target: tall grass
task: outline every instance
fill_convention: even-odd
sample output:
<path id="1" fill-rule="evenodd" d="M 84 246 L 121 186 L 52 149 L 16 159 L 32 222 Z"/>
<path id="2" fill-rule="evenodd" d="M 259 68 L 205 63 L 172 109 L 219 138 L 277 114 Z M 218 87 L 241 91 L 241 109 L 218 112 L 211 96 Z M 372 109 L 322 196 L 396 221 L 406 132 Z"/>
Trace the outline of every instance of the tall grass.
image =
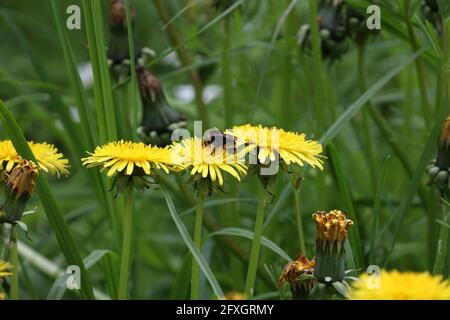
<path id="1" fill-rule="evenodd" d="M 32 198 L 30 206 L 43 207 L 47 220 L 37 217 L 24 217 L 33 238 L 31 255 L 22 245 L 23 238 L 10 258 L 20 265 L 18 276 L 11 280 L 11 298 L 72 298 L 78 296 L 65 290 L 63 279 L 45 269 L 60 271 L 73 264 L 80 266 L 82 274 L 80 296 L 85 299 L 100 297 L 116 299 L 137 298 L 223 298 L 227 292 L 240 291 L 255 299 L 262 296 L 280 297 L 276 282 L 284 264 L 300 253 L 314 257 L 315 229 L 310 217 L 314 211 L 340 208 L 355 222 L 346 245 L 348 268 L 363 272 L 368 265 L 416 271 L 428 270 L 448 278 L 448 207 L 426 183 L 423 170 L 435 155 L 440 127 L 449 110 L 449 21 L 444 7 L 441 18 L 444 29 L 440 35 L 411 1 L 398 0 L 382 6 L 382 29 L 378 36 L 370 37 L 362 46 L 351 42 L 349 49 L 340 59 L 330 62 L 322 57 L 322 37 L 318 17 L 321 1 L 239 0 L 221 11 L 205 6 L 202 1 L 125 0 L 129 54 L 133 57 L 137 48 L 134 37 L 158 53 L 146 66 L 161 80 L 170 104 L 187 117 L 189 131 L 194 120 L 202 120 L 204 129 L 215 127 L 222 129 L 247 122 L 305 132 L 307 136 L 320 141 L 326 151 L 325 170 L 317 173 L 306 166 L 299 172 L 279 173 L 272 198 L 251 178 L 239 184 L 230 181 L 224 193 L 197 199 L 186 182 L 187 176 L 158 176 L 159 189 L 115 199 L 104 173 L 80 168 L 80 159 L 103 143 L 124 138 L 138 140 L 136 133 L 141 114 L 134 59 L 130 61 L 130 75 L 117 84 L 111 80 L 106 56 L 108 3 L 100 0 L 82 0 L 82 31 L 68 31 L 65 26 L 65 2 L 51 0 L 49 8 L 34 7 L 21 1 L 6 4 L 1 17 L 7 28 L 0 35 L 5 39 L 0 61 L 0 105 L 1 137 L 12 141 L 18 152 L 25 158 L 34 159 L 26 140 L 51 141 L 70 155 L 72 177 L 62 181 L 48 181 L 45 174 L 39 174 L 36 184 L 38 197 Z M 78 68 L 85 59 L 89 62 L 93 73 L 93 87 L 83 85 Z M 302 24 L 310 24 L 310 50 L 299 48 L 297 34 Z M 209 100 L 204 98 L 210 91 L 210 85 L 219 85 L 221 93 Z M 370 1 L 348 0 L 363 13 Z M 179 84 L 188 87 L 193 99 L 184 99 Z M 208 79 L 199 77 L 206 66 L 214 69 Z M 132 25 L 129 4 L 136 8 L 136 23 Z M 179 64 L 174 66 L 166 61 L 173 52 Z M 48 16 L 54 20 L 56 29 L 46 25 Z"/>

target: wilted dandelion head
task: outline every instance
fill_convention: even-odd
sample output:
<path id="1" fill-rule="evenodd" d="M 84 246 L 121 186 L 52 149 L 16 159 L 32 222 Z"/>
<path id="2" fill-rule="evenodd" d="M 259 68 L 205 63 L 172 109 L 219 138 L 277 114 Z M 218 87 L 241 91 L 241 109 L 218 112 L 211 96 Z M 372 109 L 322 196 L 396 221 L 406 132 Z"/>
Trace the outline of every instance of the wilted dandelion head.
<path id="1" fill-rule="evenodd" d="M 303 255 L 298 255 L 295 260 L 288 263 L 284 268 L 279 278 L 278 283 L 280 287 L 286 282 L 291 283 L 291 284 L 295 282 L 301 274 L 310 274 L 312 275 L 316 262 L 314 258 L 310 260 Z"/>
<path id="2" fill-rule="evenodd" d="M 12 170 L 7 179 L 6 183 L 8 187 L 11 191 L 15 193 L 15 197 L 18 198 L 24 195 L 28 198 L 31 197 L 35 187 L 35 180 L 38 173 L 38 167 L 33 161 L 25 160 L 20 160 L 16 166 Z"/>
<path id="3" fill-rule="evenodd" d="M 168 165 L 170 164 L 171 154 L 169 147 L 164 148 L 128 141 L 120 140 L 120 141 L 108 143 L 102 146 L 98 146 L 93 153 L 89 153 L 90 156 L 82 159 L 84 165 L 88 168 L 98 166 L 108 170 L 107 175 L 112 176 L 117 173 L 121 173 L 128 176 L 135 175 L 141 175 L 141 170 L 148 175 L 151 173 L 151 169 L 162 169 L 167 173 L 169 172 Z"/>
<path id="4" fill-rule="evenodd" d="M 205 143 L 203 140 L 197 137 L 184 139 L 180 142 L 174 143 L 172 147 L 172 158 L 173 164 L 186 170 L 190 170 L 190 175 L 199 175 L 204 179 L 209 179 L 214 182 L 216 179 L 221 187 L 224 181 L 222 172 L 227 172 L 240 182 L 241 176 L 246 174 L 247 168 L 244 163 L 244 157 L 243 153 L 232 154 L 227 152 L 224 148 Z"/>
<path id="5" fill-rule="evenodd" d="M 352 295 L 352 299 L 363 300 L 446 300 L 450 299 L 450 286 L 448 282 L 443 280 L 441 276 L 433 276 L 426 272 L 419 273 L 415 272 L 408 272 L 390 271 L 382 270 L 377 279 L 375 275 L 369 275 L 365 274 L 360 277 L 360 281 L 354 282 L 354 289 Z"/>
<path id="6" fill-rule="evenodd" d="M 347 238 L 347 229 L 353 225 L 353 220 L 347 219 L 345 213 L 339 210 L 333 210 L 327 213 L 325 212 L 317 212 L 312 215 L 313 219 L 316 224 L 317 240 L 323 240 L 328 242 L 332 242 L 336 241 L 341 242 Z"/>
<path id="7" fill-rule="evenodd" d="M 58 152 L 58 150 L 54 145 L 46 143 L 37 143 L 30 141 L 28 144 L 32 152 L 38 163 L 40 169 L 48 173 L 60 175 L 63 174 L 68 175 L 69 160 L 65 159 L 63 154 Z M 7 172 L 10 172 L 16 164 L 22 160 L 21 156 L 16 151 L 11 141 L 9 140 L 0 141 L 0 166 Z M 3 168 L 3 163 L 6 163 L 6 167 Z"/>
<path id="8" fill-rule="evenodd" d="M 313 167 L 317 167 L 322 170 L 323 168 L 323 163 L 319 156 L 322 152 L 322 147 L 319 142 L 311 140 L 306 140 L 305 135 L 299 133 L 287 131 L 274 127 L 270 128 L 261 126 L 254 126 L 247 124 L 248 125 L 236 126 L 230 131 L 226 132 L 236 138 L 237 147 L 244 144 L 257 149 L 258 163 L 265 164 L 269 161 L 275 161 L 277 156 L 288 165 L 295 165 L 302 166 L 306 163 Z"/>

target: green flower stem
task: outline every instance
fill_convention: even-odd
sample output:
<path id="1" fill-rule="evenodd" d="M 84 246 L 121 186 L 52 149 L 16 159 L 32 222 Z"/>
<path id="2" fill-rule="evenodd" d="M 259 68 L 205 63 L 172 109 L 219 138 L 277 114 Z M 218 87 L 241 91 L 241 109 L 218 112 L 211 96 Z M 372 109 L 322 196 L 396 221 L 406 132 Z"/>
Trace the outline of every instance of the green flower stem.
<path id="1" fill-rule="evenodd" d="M 233 121 L 233 108 L 231 96 L 232 85 L 231 80 L 231 63 L 230 59 L 231 39 L 230 16 L 226 16 L 223 21 L 224 25 L 224 35 L 222 51 L 222 74 L 223 96 L 223 104 L 225 112 L 225 128 L 231 128 Z"/>
<path id="2" fill-rule="evenodd" d="M 311 39 L 313 59 L 313 69 L 312 74 L 313 86 L 314 108 L 315 108 L 318 125 L 319 125 L 318 132 L 320 134 L 325 131 L 324 106 L 324 92 L 322 64 L 321 43 L 319 29 L 319 23 L 317 9 L 317 0 L 309 0 L 309 14 L 311 35 Z"/>
<path id="3" fill-rule="evenodd" d="M 307 256 L 306 248 L 305 243 L 304 236 L 304 232 L 303 225 L 301 217 L 300 203 L 299 190 L 294 190 L 294 194 L 295 208 L 296 214 L 297 230 L 299 238 L 300 249 L 302 254 L 306 256 Z"/>
<path id="4" fill-rule="evenodd" d="M 416 71 L 418 78 L 419 89 L 420 93 L 421 105 L 426 127 L 430 129 L 431 123 L 431 110 L 430 105 L 428 101 L 425 80 L 425 71 L 424 67 L 420 58 L 415 60 Z M 409 39 L 413 53 L 419 50 L 419 45 L 417 42 L 416 36 L 412 24 L 412 6 L 411 8 L 412 1 L 408 0 L 404 0 L 405 17 L 405 21 L 407 29 Z"/>
<path id="5" fill-rule="evenodd" d="M 202 192 L 200 192 L 197 204 L 196 211 L 194 231 L 194 243 L 201 252 L 202 230 L 202 226 L 204 211 L 205 194 Z M 192 261 L 191 286 L 191 300 L 198 300 L 200 297 L 200 271 L 198 263 L 193 258 Z"/>
<path id="6" fill-rule="evenodd" d="M 187 49 L 182 45 L 182 41 L 179 34 L 174 26 L 171 22 L 171 17 L 167 9 L 166 5 L 166 1 L 160 0 L 154 0 L 155 6 L 162 21 L 166 26 L 165 30 L 173 47 L 176 48 L 177 54 L 183 66 L 187 67 L 192 65 L 192 59 L 191 55 Z M 189 72 L 194 89 L 195 93 L 195 98 L 197 109 L 198 116 L 199 116 L 203 123 L 203 128 L 209 128 L 208 111 L 202 96 L 203 92 L 203 85 L 197 70 L 192 68 Z"/>
<path id="7" fill-rule="evenodd" d="M 19 298 L 19 261 L 17 247 L 17 240 L 15 236 L 16 232 L 14 226 L 12 230 L 14 242 L 13 243 L 10 250 L 10 255 L 11 263 L 14 267 L 14 270 L 12 271 L 11 282 L 11 299 L 14 300 L 18 300 Z"/>
<path id="8" fill-rule="evenodd" d="M 127 299 L 128 295 L 128 284 L 130 261 L 131 245 L 133 225 L 134 197 L 133 199 L 133 187 L 130 185 L 126 191 L 125 198 L 125 215 L 123 218 L 123 237 L 122 244 L 121 261 L 119 278 L 118 297 L 119 300 L 123 300 Z"/>
<path id="9" fill-rule="evenodd" d="M 258 204 L 256 216 L 253 241 L 252 242 L 250 257 L 248 270 L 245 287 L 245 293 L 247 296 L 249 298 L 253 296 L 256 277 L 258 266 L 260 249 L 260 245 L 262 236 L 264 216 L 265 210 L 265 202 L 266 190 L 261 184 L 260 186 L 258 198 Z"/>
<path id="10" fill-rule="evenodd" d="M 448 203 L 442 200 L 441 207 L 441 222 L 439 236 L 437 244 L 437 248 L 435 261 L 433 269 L 433 274 L 435 275 L 439 274 L 443 274 L 443 271 L 446 258 L 448 239 L 448 226 L 450 218 L 449 217 Z"/>

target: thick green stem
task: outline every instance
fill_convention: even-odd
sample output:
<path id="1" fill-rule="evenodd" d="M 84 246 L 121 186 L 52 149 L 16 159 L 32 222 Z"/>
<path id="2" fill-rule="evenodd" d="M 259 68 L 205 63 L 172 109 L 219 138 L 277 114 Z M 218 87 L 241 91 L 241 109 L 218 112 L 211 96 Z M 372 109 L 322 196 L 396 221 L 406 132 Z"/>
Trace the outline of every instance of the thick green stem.
<path id="1" fill-rule="evenodd" d="M 443 274 L 443 271 L 446 258 L 448 239 L 448 226 L 450 218 L 449 217 L 448 203 L 442 201 L 441 206 L 441 222 L 439 236 L 437 244 L 437 248 L 435 261 L 433 269 L 433 274 L 435 275 L 439 274 Z"/>
<path id="2" fill-rule="evenodd" d="M 196 209 L 195 223 L 194 230 L 194 242 L 200 251 L 201 250 L 202 232 L 202 226 L 204 210 L 205 193 L 200 192 L 198 201 Z M 200 297 L 200 271 L 199 266 L 195 260 L 196 259 L 192 259 L 191 287 L 191 300 L 198 300 Z"/>
<path id="3" fill-rule="evenodd" d="M 120 300 L 124 300 L 128 298 L 128 288 L 129 270 L 130 264 L 133 223 L 134 200 L 133 197 L 133 187 L 130 185 L 126 191 L 125 197 L 125 207 L 123 221 L 123 237 L 122 244 L 121 261 L 119 277 L 118 298 Z"/>
<path id="4" fill-rule="evenodd" d="M 299 194 L 299 190 L 294 190 L 295 209 L 296 213 L 297 230 L 299 239 L 300 248 L 303 255 L 307 256 L 306 248 L 304 238 L 304 234 L 303 225 L 301 217 L 300 203 Z"/>
<path id="5" fill-rule="evenodd" d="M 251 249 L 249 264 L 245 287 L 245 293 L 247 296 L 249 298 L 253 296 L 256 277 L 259 260 L 260 246 L 262 235 L 264 218 L 265 210 L 265 202 L 266 190 L 261 184 L 258 197 L 258 204 L 255 223 L 253 239 Z"/>

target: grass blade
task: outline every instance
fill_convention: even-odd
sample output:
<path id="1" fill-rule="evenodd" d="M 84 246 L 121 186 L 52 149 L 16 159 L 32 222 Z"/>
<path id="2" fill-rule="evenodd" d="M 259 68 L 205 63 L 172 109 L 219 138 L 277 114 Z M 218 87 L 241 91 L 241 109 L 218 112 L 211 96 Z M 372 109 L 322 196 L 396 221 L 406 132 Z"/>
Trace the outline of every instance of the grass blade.
<path id="1" fill-rule="evenodd" d="M 392 156 L 388 155 L 385 160 L 382 168 L 380 177 L 378 181 L 375 199 L 374 204 L 374 210 L 371 225 L 370 239 L 369 256 L 369 265 L 375 264 L 376 242 L 376 237 L 379 218 L 385 182 L 386 177 L 388 169 L 389 161 Z"/>
<path id="2" fill-rule="evenodd" d="M 335 177 L 337 182 L 341 200 L 344 205 L 344 210 L 348 215 L 349 218 L 354 221 L 355 226 L 349 230 L 349 241 L 351 245 L 355 260 L 356 268 L 361 267 L 363 262 L 363 255 L 360 234 L 359 230 L 361 229 L 362 225 L 360 225 L 355 210 L 353 203 L 351 192 L 348 184 L 342 164 L 338 155 L 337 150 L 333 143 L 329 143 L 328 149 Z"/>
<path id="3" fill-rule="evenodd" d="M 51 190 L 48 182 L 44 174 L 39 174 L 36 179 L 36 185 L 39 196 L 50 224 L 54 232 L 61 249 L 66 259 L 68 264 L 79 266 L 81 271 L 81 282 L 82 280 L 81 296 L 86 299 L 94 299 L 91 282 L 73 238 L 68 225 L 63 215 Z M 0 120 L 4 127 L 16 150 L 24 159 L 28 159 L 37 162 L 25 138 L 12 114 L 2 100 L 0 100 Z"/>
<path id="4" fill-rule="evenodd" d="M 177 211 L 169 194 L 165 186 L 161 182 L 160 186 L 168 207 L 171 216 L 175 223 L 177 228 L 185 243 L 196 260 L 200 268 L 210 284 L 212 288 L 218 299 L 222 299 L 224 296 L 223 292 L 208 264 L 197 247 L 196 247 L 187 230 L 183 222 L 179 216 Z"/>
<path id="5" fill-rule="evenodd" d="M 218 231 L 211 233 L 210 236 L 221 235 L 237 236 L 245 238 L 252 240 L 254 235 L 251 231 L 239 228 L 225 228 Z M 287 261 L 292 261 L 292 259 L 286 252 L 273 242 L 265 237 L 263 235 L 261 239 L 261 244 L 280 256 Z"/>

